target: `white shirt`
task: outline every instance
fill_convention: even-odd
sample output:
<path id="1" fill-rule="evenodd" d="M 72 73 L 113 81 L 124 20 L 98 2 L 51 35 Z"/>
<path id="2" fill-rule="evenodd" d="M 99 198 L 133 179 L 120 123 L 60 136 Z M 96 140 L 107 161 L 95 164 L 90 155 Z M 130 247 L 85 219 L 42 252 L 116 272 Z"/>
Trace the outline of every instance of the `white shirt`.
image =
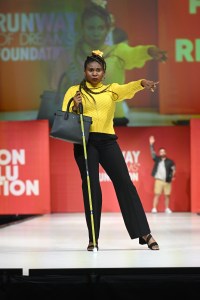
<path id="1" fill-rule="evenodd" d="M 166 171 L 165 164 L 165 160 L 161 160 L 158 165 L 157 171 L 155 175 L 155 178 L 163 181 L 166 181 Z"/>

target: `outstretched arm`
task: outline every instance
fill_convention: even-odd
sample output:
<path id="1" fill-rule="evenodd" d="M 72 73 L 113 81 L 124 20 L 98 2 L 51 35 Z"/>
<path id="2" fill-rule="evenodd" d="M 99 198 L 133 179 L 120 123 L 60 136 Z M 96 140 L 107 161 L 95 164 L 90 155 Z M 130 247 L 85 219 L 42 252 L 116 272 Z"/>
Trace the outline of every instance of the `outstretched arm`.
<path id="1" fill-rule="evenodd" d="M 114 101 L 119 102 L 124 100 L 125 99 L 132 99 L 136 93 L 145 89 L 147 89 L 153 92 L 155 91 L 156 87 L 159 82 L 157 82 L 145 79 L 141 79 L 139 80 L 130 82 L 125 84 L 121 84 L 115 83 L 111 84 L 110 89 L 111 90 L 116 94 L 117 94 L 118 98 L 116 99 L 114 99 Z"/>
<path id="2" fill-rule="evenodd" d="M 112 46 L 113 47 L 111 52 L 109 52 L 109 55 L 119 57 L 121 61 L 123 61 L 125 70 L 131 70 L 135 68 L 142 68 L 148 61 L 153 60 L 157 61 L 158 62 L 162 62 L 167 60 L 167 52 L 161 49 L 154 45 L 145 45 L 131 46 L 126 43 L 123 42 L 116 45 Z"/>

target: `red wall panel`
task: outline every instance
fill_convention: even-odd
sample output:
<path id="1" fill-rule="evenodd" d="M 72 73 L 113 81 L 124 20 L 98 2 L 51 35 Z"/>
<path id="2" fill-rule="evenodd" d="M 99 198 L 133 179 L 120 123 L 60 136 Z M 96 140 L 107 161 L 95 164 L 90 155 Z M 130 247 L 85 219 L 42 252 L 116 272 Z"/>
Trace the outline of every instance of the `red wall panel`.
<path id="1" fill-rule="evenodd" d="M 83 212 L 83 205 L 81 187 L 81 181 L 78 169 L 73 157 L 73 145 L 69 143 L 54 139 L 49 137 L 49 129 L 47 121 L 43 120 L 41 121 L 18 121 L 0 122 L 0 207 L 0 214 L 43 214 L 51 212 Z M 156 140 L 155 149 L 157 150 L 161 147 L 165 147 L 167 151 L 168 156 L 175 161 L 177 169 L 175 182 L 174 180 L 171 201 L 171 210 L 179 212 L 190 211 L 190 130 L 189 126 L 171 126 L 167 127 L 116 127 L 116 133 L 119 138 L 118 140 L 125 158 L 132 180 L 138 190 L 143 204 L 146 211 L 150 211 L 152 207 L 153 191 L 153 179 L 151 175 L 153 164 L 149 149 L 149 136 L 154 135 Z M 102 168 L 100 166 L 100 178 L 103 196 L 103 212 L 119 212 L 119 207 L 112 184 Z M 198 181 L 197 171 L 198 165 L 195 159 L 198 159 L 198 152 L 199 146 L 197 136 L 199 128 L 195 126 L 195 130 L 191 132 L 191 140 L 192 170 L 197 173 L 192 172 L 193 177 Z M 192 183 L 192 197 L 197 199 L 198 191 L 195 191 L 198 185 L 195 180 Z M 164 211 L 164 199 L 160 199 L 159 210 Z M 32 190 L 30 188 L 32 182 Z M 196 206 L 192 208 L 196 210 Z M 36 183 L 35 188 L 33 183 Z"/>
<path id="2" fill-rule="evenodd" d="M 41 121 L 1 121 L 0 124 L 0 214 L 44 214 L 50 212 L 50 188 L 49 165 L 49 152 L 48 123 L 45 119 Z"/>
<path id="3" fill-rule="evenodd" d="M 200 190 L 200 171 L 199 173 L 200 167 L 200 140 L 199 136 L 200 130 L 200 120 L 196 119 L 192 119 L 191 122 L 191 130 L 190 134 L 191 136 L 190 140 L 191 148 L 191 211 L 194 212 L 200 212 L 200 202 L 199 198 Z"/>

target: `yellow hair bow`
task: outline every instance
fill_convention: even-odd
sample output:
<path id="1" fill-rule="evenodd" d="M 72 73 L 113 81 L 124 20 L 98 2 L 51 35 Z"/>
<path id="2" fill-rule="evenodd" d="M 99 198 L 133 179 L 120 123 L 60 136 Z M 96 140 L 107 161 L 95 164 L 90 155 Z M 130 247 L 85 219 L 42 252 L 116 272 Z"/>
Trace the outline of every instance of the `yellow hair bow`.
<path id="1" fill-rule="evenodd" d="M 102 57 L 103 57 L 103 52 L 102 52 L 99 50 L 94 50 L 93 49 L 92 54 Z"/>

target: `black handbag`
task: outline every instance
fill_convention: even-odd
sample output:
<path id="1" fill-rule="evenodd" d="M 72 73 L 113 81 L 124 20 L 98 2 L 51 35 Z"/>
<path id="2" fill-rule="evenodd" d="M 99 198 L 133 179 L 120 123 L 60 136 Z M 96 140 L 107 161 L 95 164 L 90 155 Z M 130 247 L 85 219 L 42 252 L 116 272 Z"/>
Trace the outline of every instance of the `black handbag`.
<path id="1" fill-rule="evenodd" d="M 50 137 L 59 139 L 65 141 L 77 144 L 83 144 L 83 133 L 86 142 L 87 144 L 89 137 L 90 128 L 92 121 L 92 117 L 82 115 L 83 119 L 84 134 L 81 125 L 80 115 L 72 112 L 69 112 L 69 108 L 72 101 L 73 101 L 73 97 L 68 103 L 66 111 L 58 110 L 55 114 L 55 116 L 53 124 L 50 131 Z"/>

